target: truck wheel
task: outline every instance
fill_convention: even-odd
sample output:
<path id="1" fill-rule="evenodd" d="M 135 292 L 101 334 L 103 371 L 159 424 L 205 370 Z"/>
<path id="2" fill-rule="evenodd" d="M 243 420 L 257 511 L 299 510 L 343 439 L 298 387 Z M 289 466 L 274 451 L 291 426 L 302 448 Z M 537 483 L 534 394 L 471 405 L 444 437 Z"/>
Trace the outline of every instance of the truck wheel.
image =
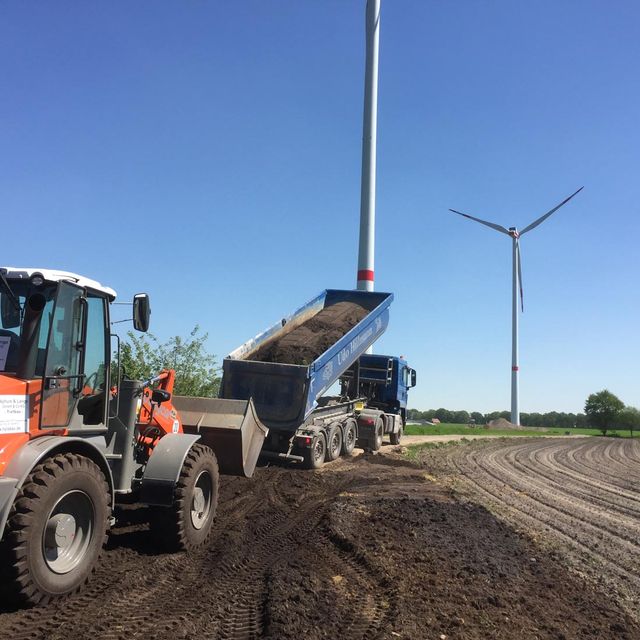
<path id="1" fill-rule="evenodd" d="M 403 428 L 404 427 L 400 426 L 398 431 L 399 432 L 390 434 L 390 441 L 392 445 L 399 445 L 403 435 Z"/>
<path id="2" fill-rule="evenodd" d="M 372 447 L 371 447 L 373 451 L 378 451 L 382 446 L 383 437 L 384 425 L 382 418 L 377 418 L 375 425 L 375 430 L 373 436 L 372 443 Z"/>
<path id="3" fill-rule="evenodd" d="M 340 423 L 338 422 L 333 422 L 329 428 L 327 438 L 327 443 L 326 461 L 334 461 L 340 456 L 342 448 L 343 436 Z"/>
<path id="4" fill-rule="evenodd" d="M 170 551 L 191 551 L 205 544 L 210 534 L 217 507 L 219 480 L 219 473 L 217 460 L 213 450 L 204 445 L 194 444 L 187 454 L 175 488 L 173 504 L 169 507 L 156 508 L 151 524 L 152 530 L 164 548 Z"/>
<path id="5" fill-rule="evenodd" d="M 108 523 L 111 512 L 109 487 L 100 468 L 87 457 L 65 452 L 49 458 L 34 467 L 21 488 L 10 512 L 2 550 L 3 574 L 7 594 L 11 600 L 26 604 L 44 604 L 55 598 L 77 592 L 89 579 L 97 564 L 107 537 Z"/>
<path id="6" fill-rule="evenodd" d="M 357 438 L 357 434 L 356 421 L 350 419 L 345 422 L 343 429 L 342 456 L 350 456 L 354 450 Z"/>
<path id="7" fill-rule="evenodd" d="M 313 444 L 310 448 L 304 450 L 303 456 L 304 458 L 304 466 L 308 469 L 318 469 L 322 467 L 325 461 L 326 449 L 325 434 L 319 433 Z"/>

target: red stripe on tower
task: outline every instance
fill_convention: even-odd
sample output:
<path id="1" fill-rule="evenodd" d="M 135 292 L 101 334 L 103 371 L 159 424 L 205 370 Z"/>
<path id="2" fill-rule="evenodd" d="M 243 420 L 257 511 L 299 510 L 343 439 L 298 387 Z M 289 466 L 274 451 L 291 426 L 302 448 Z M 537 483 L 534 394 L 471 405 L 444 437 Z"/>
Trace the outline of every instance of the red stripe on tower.
<path id="1" fill-rule="evenodd" d="M 519 367 L 517 366 L 512 366 L 512 371 L 519 371 Z"/>
<path id="2" fill-rule="evenodd" d="M 363 269 L 364 270 L 359 270 L 357 274 L 357 280 L 360 281 L 369 281 L 373 282 L 374 280 L 374 272 L 373 270 Z"/>

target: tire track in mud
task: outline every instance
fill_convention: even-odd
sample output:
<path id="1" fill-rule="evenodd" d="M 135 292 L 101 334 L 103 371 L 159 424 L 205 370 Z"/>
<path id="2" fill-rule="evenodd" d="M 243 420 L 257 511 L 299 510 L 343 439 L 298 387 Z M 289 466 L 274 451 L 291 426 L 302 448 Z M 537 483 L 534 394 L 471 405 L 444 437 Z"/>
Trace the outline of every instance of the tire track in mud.
<path id="1" fill-rule="evenodd" d="M 225 484 L 211 542 L 207 548 L 191 554 L 161 554 L 154 550 L 154 544 L 145 524 L 125 524 L 114 531 L 104 558 L 88 587 L 79 596 L 47 606 L 6 615 L 1 636 L 14 640 L 57 639 L 98 637 L 104 640 L 195 637 L 240 640 L 270 637 L 270 606 L 273 571 L 286 563 L 294 550 L 299 550 L 305 562 L 322 558 L 322 566 L 329 579 L 338 575 L 363 594 L 353 610 L 345 609 L 340 635 L 346 639 L 374 638 L 391 612 L 389 590 L 366 559 L 354 549 L 347 538 L 338 538 L 331 528 L 329 512 L 336 498 L 354 483 L 352 475 L 315 473 L 312 482 L 309 474 L 277 468 L 261 471 L 270 479 L 259 482 L 232 479 Z M 138 513 L 138 520 L 145 521 L 144 513 Z"/>
<path id="2" fill-rule="evenodd" d="M 428 457 L 428 464 L 447 476 L 458 491 L 485 504 L 509 522 L 527 530 L 540 540 L 562 549 L 563 555 L 571 566 L 598 584 L 606 586 L 621 597 L 628 610 L 637 620 L 640 598 L 640 440 L 586 438 L 582 439 L 547 439 L 480 441 L 443 450 Z"/>

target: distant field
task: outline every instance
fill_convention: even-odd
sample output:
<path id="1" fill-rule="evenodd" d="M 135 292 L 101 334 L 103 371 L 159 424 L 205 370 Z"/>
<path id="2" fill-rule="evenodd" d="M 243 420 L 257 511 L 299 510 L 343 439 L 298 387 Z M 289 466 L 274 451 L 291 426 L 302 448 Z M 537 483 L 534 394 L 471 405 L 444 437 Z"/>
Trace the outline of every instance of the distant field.
<path id="1" fill-rule="evenodd" d="M 443 423 L 439 425 L 416 425 L 408 424 L 404 432 L 408 435 L 487 435 L 516 436 L 565 435 L 591 435 L 595 436 L 602 435 L 598 429 L 581 428 L 564 429 L 560 428 L 546 429 L 541 428 L 529 429 L 495 429 L 480 427 L 470 427 L 465 424 L 455 424 Z M 607 432 L 609 436 L 625 437 L 629 437 L 629 430 L 611 430 Z M 640 437 L 637 433 L 633 437 Z"/>

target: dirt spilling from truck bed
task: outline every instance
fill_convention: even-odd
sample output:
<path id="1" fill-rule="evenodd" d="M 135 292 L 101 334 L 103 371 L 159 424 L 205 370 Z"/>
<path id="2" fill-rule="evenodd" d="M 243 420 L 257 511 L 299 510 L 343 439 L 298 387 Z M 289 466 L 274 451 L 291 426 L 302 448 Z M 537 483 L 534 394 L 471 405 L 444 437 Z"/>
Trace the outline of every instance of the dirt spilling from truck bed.
<path id="1" fill-rule="evenodd" d="M 301 365 L 308 365 L 340 339 L 369 313 L 368 309 L 354 302 L 339 302 L 325 308 L 305 322 L 279 338 L 271 341 L 264 345 L 247 359 L 256 361 Z"/>
<path id="2" fill-rule="evenodd" d="M 640 638 L 640 627 L 608 596 L 564 568 L 555 555 L 543 551 L 476 503 L 458 501 L 449 490 L 431 480 L 423 469 L 395 456 L 369 455 L 335 462 L 316 472 L 274 467 L 258 469 L 253 479 L 223 478 L 215 529 L 209 546 L 198 553 L 169 555 L 159 552 L 144 522 L 147 510 L 134 506 L 122 510 L 102 563 L 89 587 L 74 599 L 37 609 L 0 614 L 0 637 L 14 640 L 44 638 L 49 640 L 167 638 L 314 640 L 323 638 L 360 639 L 466 640 L 521 638 Z"/>

